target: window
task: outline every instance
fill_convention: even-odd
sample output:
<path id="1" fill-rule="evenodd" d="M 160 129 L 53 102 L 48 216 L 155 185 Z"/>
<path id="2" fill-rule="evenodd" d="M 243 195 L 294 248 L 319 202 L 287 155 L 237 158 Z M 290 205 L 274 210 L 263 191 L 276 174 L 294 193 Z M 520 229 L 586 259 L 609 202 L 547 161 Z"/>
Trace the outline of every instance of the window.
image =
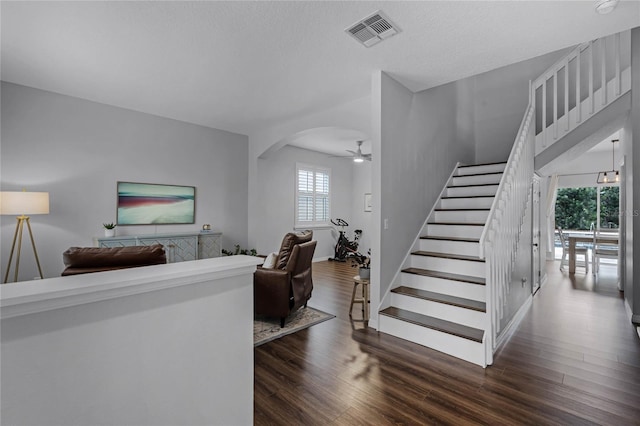
<path id="1" fill-rule="evenodd" d="M 295 226 L 300 227 L 324 226 L 329 224 L 330 216 L 330 170 L 314 166 L 298 164 L 296 170 Z"/>
<path id="2" fill-rule="evenodd" d="M 595 227 L 604 228 L 619 228 L 619 186 L 603 186 L 601 187 L 571 188 L 562 188 L 558 189 L 555 209 L 555 221 L 556 225 L 564 229 L 585 230 L 589 230 Z"/>

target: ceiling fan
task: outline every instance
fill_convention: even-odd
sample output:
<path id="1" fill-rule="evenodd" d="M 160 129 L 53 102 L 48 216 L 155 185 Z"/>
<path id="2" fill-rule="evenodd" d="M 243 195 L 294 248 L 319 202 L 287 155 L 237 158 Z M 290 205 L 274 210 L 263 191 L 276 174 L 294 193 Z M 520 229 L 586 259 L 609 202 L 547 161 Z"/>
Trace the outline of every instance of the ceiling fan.
<path id="1" fill-rule="evenodd" d="M 364 160 L 371 161 L 371 154 L 363 154 L 361 150 L 361 148 L 363 141 L 359 140 L 360 141 L 356 141 L 357 145 L 357 151 L 347 150 L 345 151 L 352 153 L 353 155 L 352 157 L 354 162 L 358 163 L 362 163 Z"/>

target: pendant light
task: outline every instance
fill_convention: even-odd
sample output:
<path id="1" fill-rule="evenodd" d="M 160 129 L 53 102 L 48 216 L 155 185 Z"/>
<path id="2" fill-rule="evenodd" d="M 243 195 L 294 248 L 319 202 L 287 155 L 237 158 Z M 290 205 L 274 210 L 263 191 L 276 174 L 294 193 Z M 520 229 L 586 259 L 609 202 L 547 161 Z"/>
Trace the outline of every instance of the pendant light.
<path id="1" fill-rule="evenodd" d="M 602 171 L 598 173 L 597 184 L 613 184 L 618 183 L 620 178 L 619 175 L 619 171 L 615 169 L 615 143 L 620 141 L 617 139 L 611 140 L 612 144 L 612 169 L 609 171 Z"/>

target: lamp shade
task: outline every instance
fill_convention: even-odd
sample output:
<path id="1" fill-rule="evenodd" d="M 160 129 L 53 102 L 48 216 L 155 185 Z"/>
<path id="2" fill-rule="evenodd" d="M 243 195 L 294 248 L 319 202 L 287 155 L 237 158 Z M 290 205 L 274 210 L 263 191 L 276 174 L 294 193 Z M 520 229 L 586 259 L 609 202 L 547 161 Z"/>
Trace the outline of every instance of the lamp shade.
<path id="1" fill-rule="evenodd" d="M 0 214 L 5 215 L 24 215 L 49 214 L 49 192 L 39 192 L 13 191 L 6 192 L 4 191 L 0 193 Z"/>

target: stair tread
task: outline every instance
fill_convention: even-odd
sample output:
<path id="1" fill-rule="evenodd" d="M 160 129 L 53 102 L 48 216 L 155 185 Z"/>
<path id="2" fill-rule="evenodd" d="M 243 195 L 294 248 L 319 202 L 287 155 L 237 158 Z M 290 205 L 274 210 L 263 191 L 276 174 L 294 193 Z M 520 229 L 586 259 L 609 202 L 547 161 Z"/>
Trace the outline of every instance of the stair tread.
<path id="1" fill-rule="evenodd" d="M 443 196 L 439 199 L 455 199 L 474 198 L 493 198 L 496 196 L 494 195 L 470 195 L 466 196 Z"/>
<path id="2" fill-rule="evenodd" d="M 459 178 L 476 176 L 495 175 L 502 175 L 505 173 L 503 172 L 485 172 L 483 173 L 476 173 L 461 175 L 454 175 L 453 178 Z"/>
<path id="3" fill-rule="evenodd" d="M 473 284 L 482 285 L 486 285 L 486 281 L 485 278 L 464 275 L 424 269 L 411 267 L 402 270 L 402 272 L 429 277 L 445 279 L 455 281 L 465 282 Z"/>
<path id="4" fill-rule="evenodd" d="M 433 292 L 414 288 L 406 286 L 401 286 L 391 290 L 391 292 L 410 296 L 426 300 L 432 301 L 449 305 L 468 309 L 481 312 L 486 312 L 486 305 L 484 302 Z"/>
<path id="5" fill-rule="evenodd" d="M 442 240 L 445 241 L 453 241 L 464 242 L 479 243 L 479 238 L 473 239 L 475 238 L 459 237 L 454 237 L 434 236 L 430 236 L 426 235 L 428 236 L 421 236 L 420 239 Z"/>
<path id="6" fill-rule="evenodd" d="M 379 312 L 381 314 L 431 329 L 446 333 L 477 342 L 482 343 L 484 332 L 483 330 L 473 328 L 448 321 L 397 308 L 392 306 L 385 309 Z"/>
<path id="7" fill-rule="evenodd" d="M 476 256 L 472 256 L 446 253 L 426 251 L 418 250 L 411 253 L 413 255 L 435 257 L 460 260 L 481 262 L 485 262 L 485 259 L 482 259 Z"/>
<path id="8" fill-rule="evenodd" d="M 440 208 L 438 209 L 434 209 L 434 211 L 489 211 L 492 209 L 488 208 Z"/>
<path id="9" fill-rule="evenodd" d="M 474 167 L 483 166 L 495 165 L 504 164 L 506 165 L 508 163 L 505 161 L 501 162 L 497 162 L 485 163 L 475 164 L 463 165 L 459 165 L 458 168 Z"/>
<path id="10" fill-rule="evenodd" d="M 453 225 L 472 226 L 484 226 L 485 224 L 486 223 L 468 222 L 429 222 L 426 224 L 431 225 Z"/>
<path id="11" fill-rule="evenodd" d="M 447 189 L 460 188 L 475 187 L 494 186 L 499 186 L 499 183 L 487 183 L 485 184 L 477 184 L 459 185 L 455 185 L 447 186 Z"/>

